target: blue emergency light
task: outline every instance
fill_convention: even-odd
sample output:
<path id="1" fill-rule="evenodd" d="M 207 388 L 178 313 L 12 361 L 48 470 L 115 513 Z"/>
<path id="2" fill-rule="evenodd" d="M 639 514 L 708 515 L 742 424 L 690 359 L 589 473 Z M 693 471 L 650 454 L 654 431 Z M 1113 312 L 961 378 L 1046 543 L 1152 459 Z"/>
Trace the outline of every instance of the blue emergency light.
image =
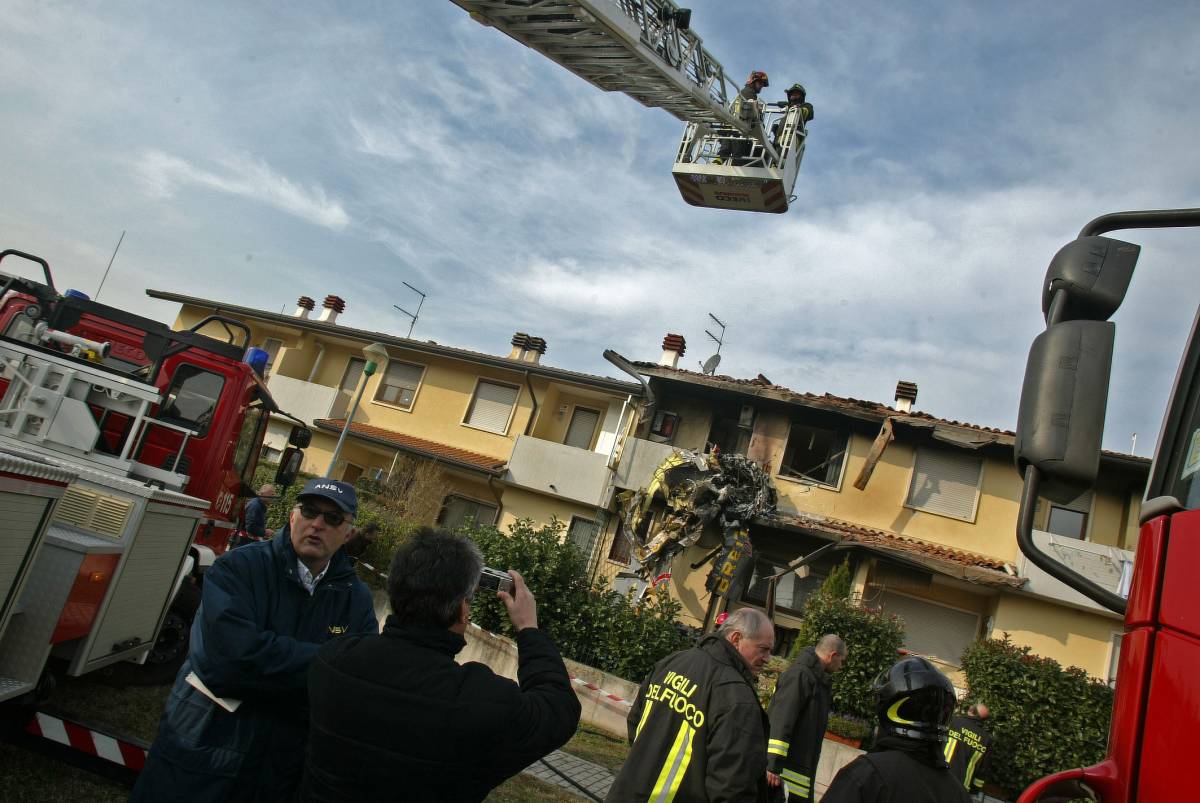
<path id="1" fill-rule="evenodd" d="M 249 365 L 258 376 L 262 377 L 265 371 L 269 358 L 268 352 L 262 349 L 255 347 L 249 347 L 246 351 L 242 361 Z"/>

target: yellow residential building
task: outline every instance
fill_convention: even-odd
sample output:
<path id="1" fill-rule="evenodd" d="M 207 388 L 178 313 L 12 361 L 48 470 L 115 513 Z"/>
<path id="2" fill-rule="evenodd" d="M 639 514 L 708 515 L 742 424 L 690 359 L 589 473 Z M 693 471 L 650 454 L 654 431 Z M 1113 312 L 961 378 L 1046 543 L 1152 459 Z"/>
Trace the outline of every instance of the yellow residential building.
<path id="1" fill-rule="evenodd" d="M 434 462 L 447 480 L 439 522 L 452 528 L 468 518 L 504 528 L 517 519 L 528 518 L 539 524 L 556 517 L 567 526 L 569 535 L 590 555 L 609 520 L 617 446 L 636 418 L 635 406 L 642 389 L 638 383 L 558 369 L 540 361 L 548 346 L 543 339 L 516 332 L 506 356 L 491 355 L 343 325 L 344 300 L 328 295 L 319 314 L 312 298 L 301 297 L 293 314 L 271 312 L 220 301 L 149 289 L 149 296 L 181 304 L 175 328 L 188 329 L 217 314 L 248 326 L 250 344 L 268 352 L 267 384 L 280 409 L 308 425 L 314 434 L 302 470 L 354 482 L 364 477 L 387 480 L 401 454 Z M 272 418 L 265 441 L 265 457 L 278 459 L 294 422 L 278 414 Z M 379 343 L 388 356 L 364 382 L 365 347 Z M 329 464 L 349 413 L 362 393 L 334 466 Z M 199 331 L 221 338 L 231 336 L 219 321 L 205 323 Z"/>
<path id="2" fill-rule="evenodd" d="M 977 638 L 1008 633 L 1016 643 L 1105 680 L 1114 676 L 1123 620 L 1038 570 L 1018 550 L 1015 533 L 1022 481 L 1013 463 L 1013 432 L 945 420 L 915 409 L 916 384 L 899 382 L 895 406 L 832 396 L 794 392 L 762 377 L 746 380 L 697 373 L 677 367 L 684 346 L 680 336 L 667 336 L 659 363 L 632 363 L 648 384 L 653 405 L 625 446 L 616 484 L 629 490 L 647 486 L 652 470 L 676 447 L 701 452 L 714 449 L 748 455 L 769 473 L 779 493 L 778 512 L 752 524 L 753 568 L 730 599 L 720 599 L 704 590 L 711 563 L 693 571 L 717 547 L 717 533 L 711 533 L 675 558 L 670 589 L 683 606 L 685 622 L 704 627 L 722 608 L 766 604 L 767 577 L 784 570 L 789 562 L 829 543 L 839 544 L 836 554 L 817 562 L 806 579 L 789 572 L 778 581 L 776 596 L 779 652 L 786 650 L 795 634 L 802 602 L 834 565 L 848 558 L 853 572 L 853 593 L 865 604 L 899 615 L 905 622 L 908 648 L 938 661 L 954 674 L 964 648 Z M 1035 539 L 1051 554 L 1116 592 L 1129 578 L 1138 531 L 1138 513 L 1149 467 L 1147 459 L 1105 452 L 1097 488 L 1068 505 L 1040 502 L 1035 521 Z M 630 565 L 630 548 L 621 538 L 603 542 L 603 571 L 616 578 Z"/>

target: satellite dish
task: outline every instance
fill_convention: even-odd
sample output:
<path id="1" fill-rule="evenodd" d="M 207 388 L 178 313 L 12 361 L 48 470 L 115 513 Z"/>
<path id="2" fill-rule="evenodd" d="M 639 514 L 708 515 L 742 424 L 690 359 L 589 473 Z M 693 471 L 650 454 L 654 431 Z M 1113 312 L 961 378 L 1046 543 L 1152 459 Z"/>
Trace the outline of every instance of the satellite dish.
<path id="1" fill-rule="evenodd" d="M 720 363 L 721 355 L 717 353 L 708 358 L 701 366 L 702 370 L 702 373 L 709 375 L 713 374 Z"/>

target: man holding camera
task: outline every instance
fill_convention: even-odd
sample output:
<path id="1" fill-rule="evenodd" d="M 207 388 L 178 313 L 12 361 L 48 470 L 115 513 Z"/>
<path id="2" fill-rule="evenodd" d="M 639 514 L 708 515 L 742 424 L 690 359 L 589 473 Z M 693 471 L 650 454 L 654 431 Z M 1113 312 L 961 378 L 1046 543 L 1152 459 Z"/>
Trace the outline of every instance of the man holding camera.
<path id="1" fill-rule="evenodd" d="M 397 551 L 389 569 L 388 590 L 392 611 L 381 634 L 340 639 L 319 651 L 309 673 L 311 725 L 301 799 L 311 801 L 395 800 L 416 801 L 482 801 L 492 788 L 565 743 L 577 729 L 581 708 L 560 655 L 547 634 L 537 629 L 536 602 L 519 573 L 510 570 L 512 588 L 496 592 L 506 607 L 516 632 L 519 683 L 500 677 L 480 663 L 455 664 L 454 657 L 464 647 L 471 600 L 475 593 L 489 593 L 480 582 L 485 567 L 473 542 L 441 530 L 422 528 Z"/>

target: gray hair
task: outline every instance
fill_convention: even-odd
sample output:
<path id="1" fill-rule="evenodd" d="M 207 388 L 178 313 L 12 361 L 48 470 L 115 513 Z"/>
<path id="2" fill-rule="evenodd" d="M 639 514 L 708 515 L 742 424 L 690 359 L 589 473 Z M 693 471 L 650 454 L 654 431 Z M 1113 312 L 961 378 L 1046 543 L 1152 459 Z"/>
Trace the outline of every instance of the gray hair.
<path id="1" fill-rule="evenodd" d="M 745 607 L 737 610 L 730 614 L 717 630 L 717 634 L 728 640 L 732 632 L 739 632 L 744 636 L 751 638 L 758 638 L 769 632 L 773 632 L 773 624 L 766 614 L 755 608 Z"/>
<path id="2" fill-rule="evenodd" d="M 835 634 L 825 634 L 819 639 L 814 648 L 817 653 L 823 656 L 828 656 L 832 654 L 837 654 L 844 657 L 847 653 L 846 645 L 843 639 L 839 636 Z"/>

